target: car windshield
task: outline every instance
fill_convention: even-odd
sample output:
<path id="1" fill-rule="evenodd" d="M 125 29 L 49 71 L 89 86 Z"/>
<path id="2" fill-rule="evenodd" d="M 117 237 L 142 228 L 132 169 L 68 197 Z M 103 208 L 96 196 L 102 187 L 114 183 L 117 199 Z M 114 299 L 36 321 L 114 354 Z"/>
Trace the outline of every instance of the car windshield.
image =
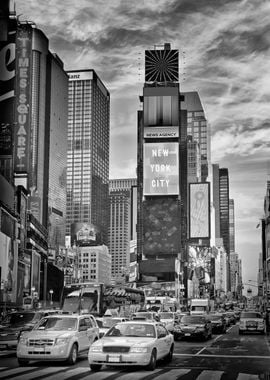
<path id="1" fill-rule="evenodd" d="M 204 324 L 205 322 L 205 318 L 204 318 L 200 316 L 183 316 L 181 319 L 181 323 L 199 324 Z"/>
<path id="2" fill-rule="evenodd" d="M 52 317 L 48 318 L 43 318 L 40 322 L 35 328 L 35 330 L 41 330 L 60 331 L 64 331 L 68 330 L 69 331 L 73 331 L 77 329 L 77 319 L 72 317 L 68 318 L 55 317 Z"/>
<path id="3" fill-rule="evenodd" d="M 261 314 L 260 313 L 252 312 L 244 312 L 243 314 L 242 312 L 240 318 L 262 318 Z"/>
<path id="4" fill-rule="evenodd" d="M 24 325 L 28 323 L 32 322 L 33 318 L 35 317 L 35 313 L 25 313 L 21 312 L 23 313 L 15 313 L 7 315 L 5 319 L 1 323 L 5 325 L 9 324 L 13 327 Z"/>
<path id="5" fill-rule="evenodd" d="M 163 312 L 159 313 L 160 318 L 163 319 L 174 319 L 174 317 L 173 313 L 167 312 Z"/>
<path id="6" fill-rule="evenodd" d="M 117 324 L 110 329 L 106 334 L 105 336 L 108 337 L 113 337 L 117 336 L 122 337 L 143 337 L 152 338 L 156 337 L 155 329 L 153 325 L 147 324 L 141 324 L 135 323 L 137 324 L 128 323 L 130 324 Z"/>

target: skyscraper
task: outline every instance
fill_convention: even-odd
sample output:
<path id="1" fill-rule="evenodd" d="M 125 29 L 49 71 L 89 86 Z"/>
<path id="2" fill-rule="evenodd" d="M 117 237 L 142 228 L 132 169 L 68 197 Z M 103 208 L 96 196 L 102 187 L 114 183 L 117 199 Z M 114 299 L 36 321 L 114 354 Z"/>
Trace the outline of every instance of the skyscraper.
<path id="1" fill-rule="evenodd" d="M 192 136 L 193 140 L 199 143 L 201 158 L 201 170 L 202 182 L 206 181 L 208 174 L 208 165 L 210 161 L 210 147 L 209 130 L 204 110 L 198 92 L 182 92 L 183 97 L 184 95 L 184 100 L 181 104 L 181 110 L 187 110 L 187 134 Z"/>
<path id="2" fill-rule="evenodd" d="M 48 244 L 52 250 L 65 243 L 64 234 L 66 194 L 65 183 L 66 153 L 67 96 L 68 78 L 64 70 L 64 66 L 60 58 L 50 52 L 48 37 L 32 22 L 19 20 L 14 12 L 8 12 L 8 1 L 1 2 L 1 20 L 0 47 L 2 59 L 0 65 L 1 80 L 0 85 L 0 124 L 1 128 L 0 159 L 1 172 L 10 183 L 25 190 L 16 192 L 19 200 L 19 194 L 24 194 L 24 199 L 20 201 L 22 210 L 20 228 L 24 229 L 24 233 L 20 233 L 20 242 L 18 252 L 18 278 L 29 277 L 27 284 L 21 291 L 21 301 L 24 292 L 30 294 L 30 289 L 34 286 L 40 297 L 46 300 L 46 292 Z M 29 223 L 23 226 L 26 216 Z M 27 227 L 27 234 L 23 237 Z"/>
<path id="3" fill-rule="evenodd" d="M 229 199 L 229 226 L 230 244 L 230 253 L 236 252 L 235 251 L 235 222 L 234 205 L 234 201 L 233 199 Z"/>
<path id="4" fill-rule="evenodd" d="M 117 282 L 125 282 L 125 277 L 129 273 L 130 256 L 131 225 L 132 221 L 132 187 L 137 186 L 137 179 L 134 179 L 118 179 L 110 180 L 110 215 L 109 238 L 109 249 L 112 259 L 112 279 Z"/>
<path id="5" fill-rule="evenodd" d="M 223 240 L 224 247 L 227 254 L 228 260 L 228 268 L 227 273 L 228 277 L 227 282 L 228 290 L 231 290 L 230 271 L 230 240 L 229 217 L 229 176 L 227 168 L 219 168 L 219 191 L 220 213 L 220 234 Z"/>
<path id="6" fill-rule="evenodd" d="M 178 71 L 178 50 L 173 50 L 168 42 L 161 46 L 155 46 L 153 50 L 145 50 L 145 82 L 141 99 L 143 103 L 143 110 L 138 112 L 138 202 L 137 243 L 140 279 L 144 281 L 164 281 L 175 282 L 175 261 L 181 254 L 181 201 L 186 204 L 180 194 L 180 173 L 186 173 L 186 131 L 182 130 L 187 126 L 181 117 L 180 104 L 181 97 L 179 92 Z M 182 137 L 185 142 L 181 147 Z"/>
<path id="7" fill-rule="evenodd" d="M 102 232 L 102 243 L 107 244 L 107 238 L 109 222 L 109 165 L 110 113 L 110 94 L 94 70 L 81 70 L 79 71 L 68 71 L 69 78 L 68 107 L 68 142 L 67 165 L 67 204 L 66 235 L 70 235 L 72 223 L 85 223 L 94 225 Z"/>

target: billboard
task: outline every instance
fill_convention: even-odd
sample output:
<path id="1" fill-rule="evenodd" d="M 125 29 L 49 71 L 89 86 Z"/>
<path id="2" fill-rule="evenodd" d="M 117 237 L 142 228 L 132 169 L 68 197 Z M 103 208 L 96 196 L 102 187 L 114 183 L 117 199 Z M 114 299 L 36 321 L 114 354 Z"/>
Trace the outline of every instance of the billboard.
<path id="1" fill-rule="evenodd" d="M 178 143 L 172 142 L 161 142 L 157 143 L 144 143 L 144 169 L 143 192 L 145 196 L 162 195 L 179 195 L 179 147 Z"/>
<path id="2" fill-rule="evenodd" d="M 14 165 L 14 171 L 18 173 L 28 171 L 30 148 L 30 107 L 31 85 L 30 81 L 31 77 L 31 58 L 32 36 L 32 30 L 30 26 L 20 26 L 17 31 L 16 50 L 16 102 L 15 115 L 16 117 L 14 141 L 15 148 Z"/>
<path id="3" fill-rule="evenodd" d="M 161 198 L 147 199 L 144 201 L 143 226 L 143 251 L 146 256 L 152 255 L 163 254 L 171 255 L 172 253 L 177 254 L 179 251 L 181 235 L 180 234 L 181 230 L 180 215 L 180 207 L 177 199 L 170 197 L 159 197 Z"/>
<path id="4" fill-rule="evenodd" d="M 189 238 L 210 238 L 210 182 L 205 182 L 203 183 L 190 183 L 189 186 Z"/>
<path id="5" fill-rule="evenodd" d="M 102 245 L 102 240 L 100 231 L 95 225 L 86 223 L 72 223 L 71 226 L 71 246 L 95 246 Z"/>
<path id="6" fill-rule="evenodd" d="M 0 156 L 7 155 L 12 155 L 12 144 L 13 122 L 14 103 L 15 95 L 15 34 L 15 24 L 13 29 L 11 25 L 8 33 L 8 37 L 7 41 L 0 41 L 0 113 L 1 117 L 0 130 Z"/>

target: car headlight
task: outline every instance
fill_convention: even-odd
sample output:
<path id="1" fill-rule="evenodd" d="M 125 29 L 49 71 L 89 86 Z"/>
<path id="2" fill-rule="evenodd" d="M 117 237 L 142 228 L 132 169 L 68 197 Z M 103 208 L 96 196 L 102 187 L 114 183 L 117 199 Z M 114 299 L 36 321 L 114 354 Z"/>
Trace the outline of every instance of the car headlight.
<path id="1" fill-rule="evenodd" d="M 65 345 L 67 342 L 68 344 L 68 342 L 70 338 L 57 338 L 55 342 L 56 345 Z"/>
<path id="2" fill-rule="evenodd" d="M 28 339 L 22 336 L 21 336 L 19 340 L 19 344 L 22 345 L 26 345 L 27 347 L 28 343 Z"/>
<path id="3" fill-rule="evenodd" d="M 130 352 L 133 353 L 145 353 L 149 352 L 149 349 L 146 347 L 139 347 L 133 346 L 135 347 L 131 347 Z"/>
<path id="4" fill-rule="evenodd" d="M 93 352 L 102 352 L 102 346 L 97 346 L 93 345 L 91 346 L 90 347 L 90 351 Z"/>

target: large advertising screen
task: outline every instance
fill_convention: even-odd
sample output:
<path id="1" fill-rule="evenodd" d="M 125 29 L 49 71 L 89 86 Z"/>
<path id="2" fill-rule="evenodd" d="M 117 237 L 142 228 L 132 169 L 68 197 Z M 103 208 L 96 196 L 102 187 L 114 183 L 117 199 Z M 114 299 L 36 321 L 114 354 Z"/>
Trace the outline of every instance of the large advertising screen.
<path id="1" fill-rule="evenodd" d="M 178 143 L 170 142 L 172 143 L 160 142 L 158 143 L 144 143 L 144 172 L 143 191 L 145 196 L 162 195 L 179 195 L 179 147 Z"/>
<path id="2" fill-rule="evenodd" d="M 146 256 L 152 255 L 163 254 L 171 255 L 179 253 L 181 231 L 180 224 L 180 207 L 177 199 L 169 197 L 159 197 L 161 198 L 146 199 L 144 203 L 143 226 L 144 235 L 143 236 L 143 251 Z"/>
<path id="3" fill-rule="evenodd" d="M 210 182 L 205 182 L 203 183 L 190 183 L 189 186 L 189 238 L 210 238 Z"/>
<path id="4" fill-rule="evenodd" d="M 28 172 L 28 159 L 30 152 L 29 153 L 30 137 L 30 107 L 31 85 L 30 81 L 31 79 L 31 55 L 32 33 L 31 27 L 27 26 L 20 26 L 17 32 L 16 51 L 16 90 L 17 94 L 16 99 L 16 112 L 15 145 L 14 170 L 16 172 Z"/>

